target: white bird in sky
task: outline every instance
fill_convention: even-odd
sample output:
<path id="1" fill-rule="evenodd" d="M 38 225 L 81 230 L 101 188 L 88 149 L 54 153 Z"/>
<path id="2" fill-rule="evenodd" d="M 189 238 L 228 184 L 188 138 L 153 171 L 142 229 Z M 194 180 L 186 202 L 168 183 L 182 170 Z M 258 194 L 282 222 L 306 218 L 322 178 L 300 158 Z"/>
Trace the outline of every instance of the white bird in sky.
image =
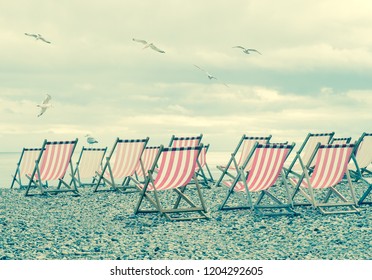
<path id="1" fill-rule="evenodd" d="M 88 134 L 84 136 L 87 137 L 87 143 L 91 145 L 95 144 L 93 143 L 98 143 L 98 141 L 93 137 L 89 135 L 91 134 Z"/>
<path id="2" fill-rule="evenodd" d="M 258 50 L 254 49 L 247 48 L 240 46 L 235 46 L 232 48 L 238 48 L 242 49 L 244 53 L 249 54 L 251 53 L 249 52 L 256 52 L 261 55 L 262 55 Z"/>
<path id="3" fill-rule="evenodd" d="M 164 53 L 166 52 L 158 48 L 152 43 L 148 43 L 148 42 L 144 40 L 138 39 L 133 38 L 132 40 L 136 42 L 141 43 L 145 45 L 143 48 L 144 49 L 148 48 L 149 47 L 154 50 L 160 53 Z"/>
<path id="4" fill-rule="evenodd" d="M 39 115 L 36 117 L 39 117 L 44 114 L 47 109 L 51 107 L 51 102 L 50 104 L 51 96 L 48 94 L 46 94 L 46 96 L 42 103 L 37 105 L 38 108 L 39 106 L 41 110 L 40 111 Z"/>
<path id="5" fill-rule="evenodd" d="M 217 80 L 217 78 L 202 68 L 194 64 L 194 66 L 205 73 L 210 80 L 215 79 Z M 229 87 L 227 84 L 223 83 L 226 87 Z"/>
<path id="6" fill-rule="evenodd" d="M 46 39 L 41 36 L 43 35 L 37 34 L 23 33 L 28 36 L 33 37 L 37 40 L 40 40 L 46 43 L 50 44 L 51 42 L 46 40 Z"/>

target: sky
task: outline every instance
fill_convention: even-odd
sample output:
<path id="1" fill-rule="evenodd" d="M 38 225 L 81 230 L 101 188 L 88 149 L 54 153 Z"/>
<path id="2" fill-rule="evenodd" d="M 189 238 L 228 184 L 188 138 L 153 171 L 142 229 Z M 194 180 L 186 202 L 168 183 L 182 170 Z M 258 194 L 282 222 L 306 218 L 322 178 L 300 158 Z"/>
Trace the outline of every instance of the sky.
<path id="1" fill-rule="evenodd" d="M 286 141 L 300 143 L 308 132 L 335 132 L 338 137 L 352 136 L 355 141 L 364 131 L 371 132 L 372 82 L 372 0 L 315 0 L 311 1 L 289 0 L 225 0 L 184 1 L 172 0 L 147 0 L 63 1 L 21 0 L 9 1 L 1 0 L 0 31 L 2 35 L 0 46 L 0 152 L 19 151 L 24 147 L 39 147 L 44 140 L 67 140 L 79 138 L 79 145 L 86 145 L 84 135 L 89 133 L 98 140 L 100 146 L 112 146 L 115 138 L 130 139 L 150 137 L 149 145 L 168 144 L 171 136 L 193 136 L 203 133 L 203 142 L 211 144 L 210 151 L 232 151 L 243 134 L 255 136 L 273 135 L 272 141 Z M 38 118 L 39 109 L 36 105 L 42 102 L 46 94 L 52 95 L 52 107 Z M 132 40 L 134 38 L 152 42 L 166 53 L 158 53 Z M 24 35 L 25 32 L 42 34 L 51 44 Z M 257 49 L 260 53 L 244 54 L 236 45 Z M 210 80 L 196 65 L 218 78 Z"/>

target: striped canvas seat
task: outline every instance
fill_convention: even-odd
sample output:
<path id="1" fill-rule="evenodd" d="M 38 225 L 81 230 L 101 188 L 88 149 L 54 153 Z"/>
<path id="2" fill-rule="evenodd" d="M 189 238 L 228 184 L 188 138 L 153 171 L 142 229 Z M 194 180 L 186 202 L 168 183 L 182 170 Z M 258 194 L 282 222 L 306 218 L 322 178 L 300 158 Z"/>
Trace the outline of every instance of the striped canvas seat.
<path id="1" fill-rule="evenodd" d="M 74 173 L 71 159 L 78 140 L 77 139 L 73 141 L 49 141 L 45 140 L 40 152 L 32 173 L 27 175 L 30 180 L 26 192 L 26 196 L 31 195 L 30 190 L 34 187 L 38 187 L 43 195 L 43 193 L 72 192 L 78 194 L 76 182 L 72 179 L 73 188 L 63 180 L 70 165 L 72 175 Z M 58 181 L 56 189 L 52 189 L 51 186 L 50 181 Z M 68 188 L 66 189 L 61 189 L 62 185 Z M 48 185 L 47 190 L 44 186 Z"/>
<path id="2" fill-rule="evenodd" d="M 203 135 L 201 133 L 200 135 L 191 137 L 177 137 L 174 135 L 172 135 L 169 145 L 169 147 L 195 147 L 200 145 Z"/>
<path id="3" fill-rule="evenodd" d="M 96 173 L 98 177 L 94 192 L 99 191 L 99 186 L 108 187 L 103 190 L 121 190 L 127 192 L 132 192 L 133 188 L 128 185 L 131 177 L 140 166 L 140 159 L 149 139 L 148 137 L 145 139 L 137 139 L 125 140 L 117 138 L 112 149 L 103 166 L 102 170 Z"/>
<path id="4" fill-rule="evenodd" d="M 85 186 L 94 184 L 96 172 L 102 168 L 102 161 L 105 155 L 107 148 L 90 148 L 82 147 L 81 153 L 77 162 L 74 174 L 74 178 L 80 186 Z M 83 182 L 84 179 L 89 179 L 91 182 Z"/>
<path id="5" fill-rule="evenodd" d="M 144 179 L 148 174 L 148 172 L 152 167 L 155 161 L 159 151 L 160 146 L 154 146 L 150 147 L 146 147 L 143 152 L 141 158 L 141 163 L 136 170 L 136 174 L 137 180 L 141 177 Z"/>
<path id="6" fill-rule="evenodd" d="M 243 135 L 234 151 L 231 156 L 229 162 L 225 165 L 218 165 L 217 167 L 222 173 L 215 185 L 218 186 L 220 185 L 222 180 L 227 176 L 231 178 L 236 177 L 237 170 L 242 166 L 246 159 L 250 154 L 253 148 L 256 143 L 260 144 L 264 144 L 269 143 L 272 136 L 270 135 L 266 137 L 250 137 Z M 251 167 L 251 161 L 246 165 L 245 170 L 248 173 Z M 236 158 L 239 157 L 239 159 Z"/>
<path id="7" fill-rule="evenodd" d="M 313 158 L 313 154 L 318 143 L 324 145 L 329 143 L 333 137 L 335 133 L 331 132 L 332 133 L 317 133 L 319 134 L 312 133 L 308 133 L 303 143 L 297 152 L 297 153 L 292 162 L 286 167 L 285 165 L 286 176 L 293 175 L 298 177 L 301 172 L 302 172 L 302 168 L 297 157 L 301 156 L 302 161 L 309 170 L 315 165 L 312 159 L 310 162 L 310 158 Z"/>
<path id="8" fill-rule="evenodd" d="M 253 147 L 250 157 L 246 159 L 244 164 L 242 165 L 238 176 L 232 180 L 223 180 L 221 184 L 229 188 L 229 193 L 220 207 L 220 210 L 242 209 L 249 208 L 257 212 L 262 215 L 283 215 L 294 214 L 291 208 L 292 204 L 285 176 L 284 177 L 283 167 L 284 163 L 294 146 L 294 143 L 289 145 L 261 144 L 256 143 Z M 288 201 L 285 203 L 281 202 L 272 192 L 268 192 L 273 185 L 280 184 L 284 185 Z M 245 205 L 227 206 L 228 201 L 232 200 L 231 195 L 235 192 L 244 192 L 247 199 Z M 263 198 L 266 194 L 273 203 L 269 204 L 262 203 Z M 251 167 L 249 173 L 244 171 L 248 162 L 251 162 Z M 263 212 L 262 209 L 279 209 L 284 210 L 277 212 L 267 211 Z M 256 192 L 258 196 L 257 202 L 253 204 L 252 197 Z M 281 175 L 281 182 L 278 182 L 279 175 Z M 279 191 L 277 187 L 275 191 Z"/>
<path id="9" fill-rule="evenodd" d="M 201 193 L 199 184 L 195 174 L 195 170 L 197 163 L 197 159 L 203 146 L 173 148 L 171 147 L 165 148 L 161 146 L 158 154 L 152 168 L 149 172 L 149 176 L 145 183 L 135 182 L 137 186 L 141 191 L 141 195 L 135 211 L 136 214 L 140 213 L 157 212 L 164 215 L 170 220 L 184 220 L 206 218 L 205 214 L 206 210 Z M 196 206 L 192 201 L 185 193 L 186 188 L 192 179 L 194 180 L 201 206 Z M 171 190 L 177 194 L 174 205 L 170 206 L 169 196 L 161 201 L 161 195 L 166 196 L 165 194 Z M 157 210 L 148 210 L 140 209 L 145 199 Z M 177 217 L 173 217 L 173 214 L 186 213 L 192 212 L 197 212 L 198 216 Z M 154 175 L 154 169 L 158 165 L 158 172 Z M 181 202 L 184 202 L 187 206 L 179 207 Z"/>
<path id="10" fill-rule="evenodd" d="M 351 157 L 354 148 L 354 144 L 334 145 L 322 145 L 318 144 L 315 150 L 316 152 L 311 159 L 315 161 L 315 166 L 310 176 L 306 167 L 303 163 L 301 157 L 299 160 L 303 167 L 303 174 L 298 178 L 290 178 L 290 182 L 295 188 L 292 198 L 301 193 L 314 207 L 318 208 L 320 212 L 324 214 L 341 213 L 354 213 L 359 211 L 355 208 L 356 202 L 354 193 L 347 167 Z M 352 199 L 352 201 L 348 200 L 338 191 L 335 188 L 342 180 L 346 175 Z M 316 191 L 320 192 L 319 191 L 327 189 L 329 191 L 321 203 L 316 197 Z M 347 206 L 348 210 L 342 210 L 329 212 L 326 208 L 339 206 Z M 330 202 L 329 199 L 333 193 L 342 202 Z"/>
<path id="11" fill-rule="evenodd" d="M 18 161 L 16 170 L 14 175 L 12 176 L 13 178 L 10 188 L 12 189 L 13 188 L 15 183 L 17 183 L 21 189 L 27 186 L 22 183 L 22 181 L 26 179 L 27 181 L 26 175 L 31 174 L 35 167 L 35 163 L 38 158 L 40 154 L 41 148 L 23 148 L 19 161 Z"/>

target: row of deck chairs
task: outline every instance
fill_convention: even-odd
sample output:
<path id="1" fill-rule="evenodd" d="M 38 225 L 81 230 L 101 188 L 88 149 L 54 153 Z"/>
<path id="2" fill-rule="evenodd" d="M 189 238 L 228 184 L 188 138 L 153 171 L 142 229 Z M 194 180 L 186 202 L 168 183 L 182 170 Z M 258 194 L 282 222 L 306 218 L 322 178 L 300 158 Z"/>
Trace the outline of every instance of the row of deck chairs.
<path id="1" fill-rule="evenodd" d="M 135 212 L 159 212 L 172 220 L 171 214 L 183 212 L 198 212 L 197 218 L 206 218 L 206 208 L 201 194 L 199 181 L 209 187 L 214 181 L 206 160 L 206 154 L 210 145 L 203 146 L 201 143 L 202 135 L 194 137 L 172 137 L 169 146 L 147 147 L 148 139 L 126 140 L 117 138 L 108 157 L 103 161 L 107 148 L 83 148 L 75 169 L 71 160 L 77 141 L 53 142 L 45 141 L 41 149 L 23 149 L 11 187 L 16 183 L 23 185 L 21 180 L 22 174 L 27 176 L 26 196 L 33 195 L 32 191 L 37 190 L 42 194 L 48 193 L 69 192 L 79 195 L 78 186 L 83 186 L 82 178 L 89 175 L 93 179 L 89 184 L 94 186 L 94 192 L 113 190 L 123 192 L 140 192 L 140 198 Z M 241 208 L 249 208 L 261 214 L 275 215 L 294 214 L 293 208 L 295 196 L 302 194 L 308 203 L 317 208 L 323 213 L 339 213 L 358 212 L 356 200 L 350 179 L 368 184 L 368 188 L 357 204 L 362 204 L 371 191 L 371 182 L 363 174 L 371 172 L 366 168 L 371 162 L 372 134 L 364 133 L 355 144 L 349 144 L 352 138 L 333 138 L 334 133 L 318 134 L 309 133 L 290 165 L 284 165 L 294 147 L 294 143 L 269 143 L 271 137 L 248 137 L 244 134 L 226 166 L 217 166 L 222 173 L 215 186 L 224 185 L 228 187 L 228 194 L 219 209 L 223 210 Z M 174 190 L 175 198 L 165 200 L 174 201 L 172 206 L 165 209 L 160 202 L 160 193 L 164 190 Z M 336 185 L 345 181 L 349 186 L 353 201 L 349 201 L 335 189 Z M 287 202 L 283 203 L 270 191 L 271 187 L 283 185 L 286 192 Z M 196 186 L 200 206 L 197 206 L 185 193 L 186 187 L 191 184 Z M 228 205 L 237 192 L 246 194 L 246 200 L 235 206 Z M 322 202 L 317 202 L 314 192 L 319 189 L 327 189 L 328 192 Z M 345 206 L 351 209 L 335 212 L 328 212 L 323 209 L 334 206 Z M 343 203 L 329 204 L 330 195 L 336 195 Z M 57 180 L 57 187 L 53 190 L 49 184 L 50 180 Z M 64 178 L 69 168 L 71 179 L 68 183 Z M 253 204 L 252 197 L 254 193 L 259 193 L 257 201 Z M 142 209 L 146 201 L 152 209 Z M 264 205 L 265 197 L 274 202 Z M 276 213 L 270 210 L 279 208 L 283 210 Z M 270 209 L 269 213 L 263 213 L 262 209 Z M 288 185 L 292 186 L 293 192 L 291 193 Z M 351 169 L 351 178 L 347 169 Z"/>
<path id="2" fill-rule="evenodd" d="M 243 135 L 226 166 L 216 166 L 222 173 L 215 186 L 223 185 L 229 188 L 228 194 L 219 209 L 224 210 L 249 208 L 262 214 L 272 215 L 295 214 L 292 206 L 305 205 L 311 205 L 318 209 L 322 214 L 345 213 L 359 213 L 358 205 L 370 203 L 365 201 L 366 197 L 372 192 L 372 179 L 364 174 L 371 174 L 368 168 L 372 161 L 372 134 L 364 132 L 355 144 L 350 144 L 352 138 L 333 138 L 334 133 L 313 134 L 309 133 L 293 159 L 286 165 L 287 159 L 295 144 L 289 144 L 282 143 L 270 144 L 271 135 L 264 137 L 248 137 Z M 352 181 L 359 181 L 367 185 L 367 189 L 358 201 L 355 196 Z M 269 190 L 276 186 L 275 191 L 280 186 L 284 186 L 286 201 L 280 200 Z M 238 192 L 245 194 L 244 200 L 237 203 L 231 202 Z M 343 190 L 347 187 L 350 192 L 348 198 L 335 188 L 344 184 Z M 305 202 L 298 202 L 294 200 L 301 195 Z M 262 203 L 266 196 L 272 203 Z M 257 193 L 257 200 L 253 203 L 253 197 Z M 270 211 L 278 208 L 283 210 L 276 212 Z M 264 209 L 271 209 L 263 214 Z"/>

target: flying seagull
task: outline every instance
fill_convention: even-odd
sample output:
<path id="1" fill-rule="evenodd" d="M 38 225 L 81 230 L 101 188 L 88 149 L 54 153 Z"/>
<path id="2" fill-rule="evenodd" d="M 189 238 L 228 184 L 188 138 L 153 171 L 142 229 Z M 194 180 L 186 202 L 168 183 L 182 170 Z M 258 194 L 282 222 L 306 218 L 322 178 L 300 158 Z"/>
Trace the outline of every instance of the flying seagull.
<path id="1" fill-rule="evenodd" d="M 133 38 L 132 40 L 136 42 L 141 43 L 145 45 L 143 48 L 144 49 L 148 48 L 149 47 L 154 50 L 160 53 L 164 53 L 166 52 L 158 48 L 152 43 L 148 43 L 148 42 L 144 40 L 138 39 Z"/>
<path id="2" fill-rule="evenodd" d="M 261 55 L 262 55 L 260 52 L 255 49 L 245 48 L 241 46 L 235 46 L 232 48 L 238 48 L 242 49 L 244 53 L 249 54 L 251 53 L 249 52 L 256 52 Z"/>
<path id="3" fill-rule="evenodd" d="M 36 117 L 39 117 L 44 114 L 46 110 L 50 107 L 51 107 L 51 102 L 50 104 L 51 96 L 48 94 L 46 94 L 46 96 L 43 102 L 41 103 L 43 104 L 39 104 L 36 106 L 41 108 L 39 109 L 41 109 L 39 115 Z"/>
<path id="4" fill-rule="evenodd" d="M 87 143 L 91 145 L 95 143 L 99 143 L 98 142 L 94 137 L 90 136 L 90 134 L 88 134 L 84 136 L 87 137 Z"/>
<path id="5" fill-rule="evenodd" d="M 43 36 L 39 34 L 35 34 L 25 33 L 25 35 L 32 37 L 33 37 L 37 40 L 40 40 L 46 43 L 50 44 L 51 42 L 46 40 L 46 39 L 42 37 Z"/>
<path id="6" fill-rule="evenodd" d="M 210 80 L 215 79 L 217 80 L 217 78 L 202 68 L 194 64 L 194 66 L 205 73 Z M 229 87 L 227 84 L 223 83 L 226 87 Z"/>

